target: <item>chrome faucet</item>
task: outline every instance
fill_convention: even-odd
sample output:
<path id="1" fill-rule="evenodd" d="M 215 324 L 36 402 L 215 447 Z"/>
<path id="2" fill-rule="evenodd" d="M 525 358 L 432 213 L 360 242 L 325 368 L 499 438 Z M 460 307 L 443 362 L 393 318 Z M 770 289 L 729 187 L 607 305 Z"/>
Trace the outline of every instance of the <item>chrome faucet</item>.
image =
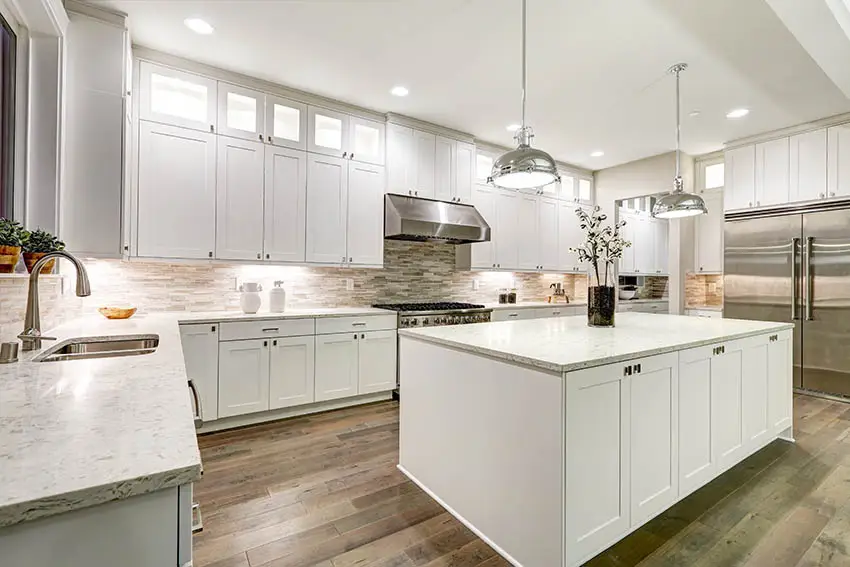
<path id="1" fill-rule="evenodd" d="M 22 351 L 37 350 L 41 348 L 43 340 L 56 340 L 52 337 L 45 337 L 41 335 L 38 290 L 38 282 L 39 274 L 43 265 L 53 258 L 65 258 L 72 262 L 77 272 L 76 289 L 76 295 L 80 297 L 91 295 L 89 279 L 85 267 L 76 257 L 65 251 L 55 251 L 47 253 L 36 262 L 32 269 L 29 280 L 28 295 L 24 326 L 24 331 L 17 336 L 22 340 Z"/>

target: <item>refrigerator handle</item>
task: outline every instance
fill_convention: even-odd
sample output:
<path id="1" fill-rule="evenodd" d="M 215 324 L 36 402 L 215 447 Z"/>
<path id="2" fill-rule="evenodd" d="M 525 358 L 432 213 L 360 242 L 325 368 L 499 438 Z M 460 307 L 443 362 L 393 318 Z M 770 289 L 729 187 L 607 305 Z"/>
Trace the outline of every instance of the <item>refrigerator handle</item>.
<path id="1" fill-rule="evenodd" d="M 805 320 L 809 321 L 813 321 L 812 288 L 811 266 L 814 237 L 806 237 L 806 248 L 804 262 L 805 294 L 804 297 L 805 303 L 804 307 L 805 311 Z"/>
<path id="2" fill-rule="evenodd" d="M 798 299 L 797 295 L 798 289 L 798 276 L 797 272 L 798 248 L 800 245 L 800 238 L 791 238 L 791 280 L 792 284 L 791 303 L 791 320 L 793 321 L 798 319 L 797 307 L 798 305 Z"/>

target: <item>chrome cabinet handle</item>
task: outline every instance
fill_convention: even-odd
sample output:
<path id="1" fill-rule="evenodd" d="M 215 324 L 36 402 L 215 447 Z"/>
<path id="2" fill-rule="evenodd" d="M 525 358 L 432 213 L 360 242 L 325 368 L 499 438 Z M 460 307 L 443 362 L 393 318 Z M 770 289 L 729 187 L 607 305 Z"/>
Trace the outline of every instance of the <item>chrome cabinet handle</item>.
<path id="1" fill-rule="evenodd" d="M 797 309 L 798 299 L 797 293 L 798 289 L 798 276 L 797 272 L 798 248 L 800 243 L 800 239 L 795 237 L 791 239 L 791 280 L 792 284 L 791 303 L 791 321 L 795 321 L 798 317 Z"/>
<path id="2" fill-rule="evenodd" d="M 805 292 L 805 318 L 808 322 L 813 320 L 813 304 L 812 306 L 813 283 L 811 275 L 811 266 L 813 250 L 813 245 L 814 237 L 806 237 L 806 250 L 804 262 Z"/>
<path id="3" fill-rule="evenodd" d="M 354 322 L 356 323 L 352 323 L 352 326 L 358 327 L 362 326 L 366 326 L 368 324 L 364 322 Z"/>
<path id="4" fill-rule="evenodd" d="M 263 141 L 263 134 L 259 134 L 259 140 L 262 141 Z"/>
<path id="5" fill-rule="evenodd" d="M 263 327 L 262 332 L 275 332 L 279 331 L 279 328 L 277 327 L 273 328 L 264 328 Z"/>
<path id="6" fill-rule="evenodd" d="M 361 334 L 360 337 L 361 339 L 365 339 L 365 334 Z"/>
<path id="7" fill-rule="evenodd" d="M 199 503 L 192 503 L 192 510 L 193 516 L 197 515 L 197 521 L 193 521 L 191 531 L 192 529 L 192 533 L 197 533 L 203 531 L 203 521 L 200 509 Z"/>
<path id="8" fill-rule="evenodd" d="M 190 378 L 188 381 L 188 385 L 193 398 L 196 412 L 195 413 L 195 422 L 196 428 L 201 426 L 203 423 L 202 414 L 202 410 L 200 398 L 195 384 Z"/>

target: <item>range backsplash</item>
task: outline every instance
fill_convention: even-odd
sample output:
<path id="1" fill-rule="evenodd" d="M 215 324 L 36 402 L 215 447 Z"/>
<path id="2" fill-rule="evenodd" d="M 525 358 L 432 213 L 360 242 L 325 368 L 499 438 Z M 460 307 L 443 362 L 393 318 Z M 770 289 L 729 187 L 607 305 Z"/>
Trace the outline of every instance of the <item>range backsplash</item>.
<path id="1" fill-rule="evenodd" d="M 685 288 L 686 293 L 685 302 L 685 307 L 697 307 L 710 306 L 717 307 L 723 305 L 723 276 L 719 274 L 704 274 L 686 273 Z"/>
<path id="2" fill-rule="evenodd" d="M 236 289 L 236 281 L 259 281 L 265 290 L 262 309 L 268 309 L 267 291 L 275 280 L 285 280 L 288 307 L 359 306 L 388 302 L 451 300 L 485 303 L 497 301 L 499 288 L 515 286 L 518 290 L 519 301 L 543 301 L 551 294 L 551 283 L 561 282 L 572 301 L 586 299 L 586 278 L 582 275 L 491 272 L 475 272 L 457 269 L 455 265 L 455 246 L 443 244 L 393 241 L 386 240 L 383 269 L 327 267 L 275 266 L 234 264 L 174 263 L 147 261 L 85 260 L 91 281 L 92 295 L 86 299 L 73 296 L 73 282 L 68 281 L 63 295 L 61 278 L 50 277 L 40 280 L 42 327 L 46 329 L 70 318 L 94 312 L 97 307 L 111 304 L 137 306 L 140 312 L 171 311 L 211 311 L 239 309 L 239 293 Z M 20 332 L 26 304 L 27 282 L 26 277 L 0 278 L 0 340 L 10 340 Z M 346 279 L 353 280 L 354 290 L 346 290 Z M 479 289 L 473 291 L 473 279 L 478 281 Z M 70 272 L 66 279 L 73 280 L 74 275 Z"/>

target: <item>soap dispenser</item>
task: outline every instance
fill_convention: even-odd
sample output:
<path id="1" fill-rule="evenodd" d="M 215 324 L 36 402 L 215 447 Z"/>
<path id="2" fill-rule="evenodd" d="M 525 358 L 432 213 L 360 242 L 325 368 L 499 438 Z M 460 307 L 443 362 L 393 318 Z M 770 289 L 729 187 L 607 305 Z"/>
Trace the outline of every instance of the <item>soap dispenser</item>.
<path id="1" fill-rule="evenodd" d="M 274 286 L 270 291 L 270 311 L 274 313 L 280 313 L 285 311 L 286 299 L 286 294 L 285 290 L 282 286 L 284 282 L 280 280 L 274 282 Z"/>

